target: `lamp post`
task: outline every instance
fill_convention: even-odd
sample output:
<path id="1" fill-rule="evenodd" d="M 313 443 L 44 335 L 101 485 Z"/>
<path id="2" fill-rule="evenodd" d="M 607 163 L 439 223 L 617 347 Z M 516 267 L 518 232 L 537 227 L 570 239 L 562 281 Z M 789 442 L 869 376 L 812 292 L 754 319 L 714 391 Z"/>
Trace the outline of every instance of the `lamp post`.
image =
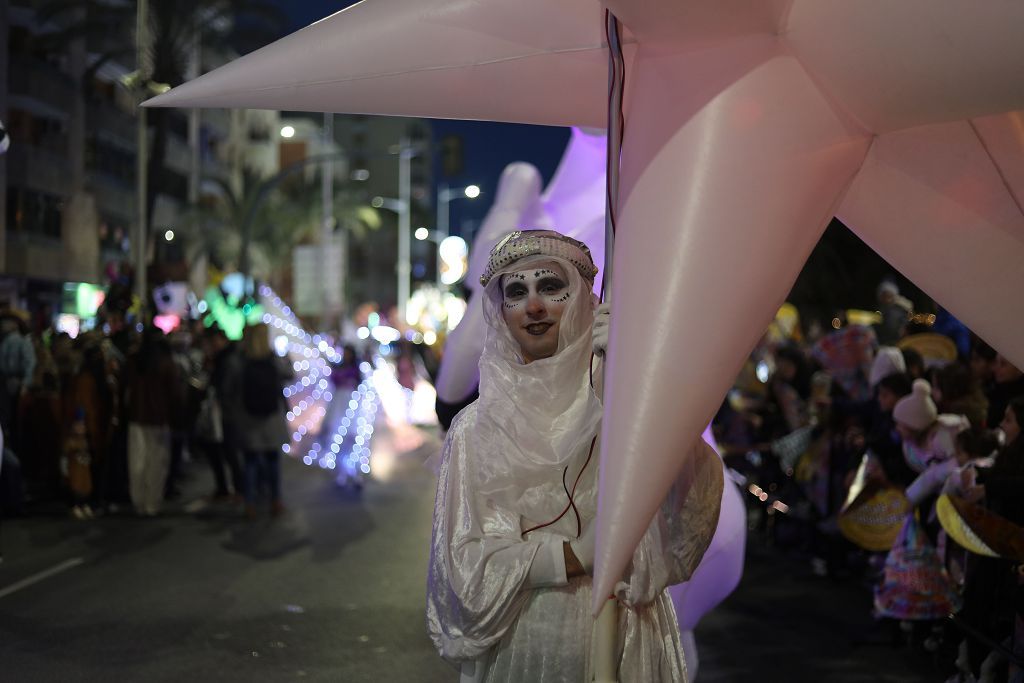
<path id="1" fill-rule="evenodd" d="M 443 182 L 439 187 L 437 195 L 437 211 L 436 228 L 438 235 L 437 243 L 439 243 L 450 234 L 450 202 L 454 199 L 475 199 L 482 193 L 478 185 L 472 185 L 456 188 L 450 188 Z M 438 288 L 443 290 L 443 284 L 441 280 L 441 258 L 438 254 L 436 279 Z"/>
<path id="2" fill-rule="evenodd" d="M 148 139 L 145 107 L 136 106 L 137 121 L 136 190 L 137 214 L 136 219 L 135 246 L 135 293 L 139 300 L 143 315 L 147 306 L 146 258 L 148 227 L 147 225 Z M 145 86 L 149 77 L 149 55 L 148 4 L 147 0 L 138 0 L 136 22 L 136 67 L 142 87 L 138 90 L 139 103 L 147 96 Z"/>
<path id="3" fill-rule="evenodd" d="M 395 212 L 398 216 L 398 259 L 396 264 L 397 284 L 397 309 L 399 318 L 405 323 L 405 316 L 411 289 L 411 270 L 410 253 L 411 247 L 409 226 L 410 222 L 409 212 L 410 208 L 409 201 L 398 198 L 387 198 L 378 196 L 371 199 L 371 207 L 385 209 Z"/>

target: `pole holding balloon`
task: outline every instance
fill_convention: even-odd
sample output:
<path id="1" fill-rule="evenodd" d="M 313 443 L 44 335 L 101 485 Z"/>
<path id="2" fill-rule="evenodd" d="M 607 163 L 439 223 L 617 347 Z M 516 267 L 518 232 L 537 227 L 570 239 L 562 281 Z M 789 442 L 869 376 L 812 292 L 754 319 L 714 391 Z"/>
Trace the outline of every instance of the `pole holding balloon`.
<path id="1" fill-rule="evenodd" d="M 625 68 L 621 44 L 621 27 L 617 18 L 610 12 L 606 11 L 606 38 L 609 50 L 609 90 L 607 120 L 605 243 L 604 270 L 601 291 L 602 301 L 610 294 L 618 199 L 619 163 L 624 124 L 622 108 Z M 595 640 L 592 665 L 594 683 L 617 683 L 618 623 L 618 605 L 615 597 L 611 596 L 602 606 L 595 623 Z"/>

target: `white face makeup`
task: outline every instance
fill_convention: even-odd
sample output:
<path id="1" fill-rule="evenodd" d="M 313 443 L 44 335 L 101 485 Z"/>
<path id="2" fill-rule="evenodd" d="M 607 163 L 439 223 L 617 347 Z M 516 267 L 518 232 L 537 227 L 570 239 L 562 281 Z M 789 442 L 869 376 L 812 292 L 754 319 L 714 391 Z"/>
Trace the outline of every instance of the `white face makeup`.
<path id="1" fill-rule="evenodd" d="M 569 281 L 561 266 L 554 262 L 542 263 L 503 275 L 501 281 L 501 289 L 503 297 L 502 310 L 504 319 L 513 337 L 520 347 L 523 359 L 527 363 L 554 355 L 557 351 L 561 317 L 570 299 Z"/>

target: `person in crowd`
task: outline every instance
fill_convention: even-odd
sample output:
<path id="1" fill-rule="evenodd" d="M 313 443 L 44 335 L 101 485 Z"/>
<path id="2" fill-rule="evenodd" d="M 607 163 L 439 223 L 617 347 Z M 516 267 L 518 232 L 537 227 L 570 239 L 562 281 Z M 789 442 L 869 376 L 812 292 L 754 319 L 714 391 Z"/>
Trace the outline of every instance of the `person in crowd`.
<path id="1" fill-rule="evenodd" d="M 932 388 L 926 380 L 914 380 L 911 393 L 898 401 L 893 409 L 893 418 L 902 439 L 904 457 L 908 465 L 919 474 L 906 490 L 907 499 L 915 506 L 921 506 L 940 490 L 946 479 L 957 467 L 956 454 L 956 434 L 970 428 L 970 422 L 962 415 L 939 414 L 932 396 Z"/>
<path id="2" fill-rule="evenodd" d="M 186 446 L 198 412 L 199 402 L 191 388 L 197 369 L 193 365 L 189 352 L 190 342 L 188 333 L 182 329 L 172 331 L 167 337 L 172 360 L 175 366 L 179 387 L 174 391 L 183 399 L 171 415 L 171 436 L 170 459 L 165 487 L 165 499 L 175 499 L 181 496 L 180 485 L 183 473 Z"/>
<path id="3" fill-rule="evenodd" d="M 911 393 L 898 401 L 893 409 L 893 418 L 903 440 L 904 454 L 908 464 L 919 474 L 904 491 L 911 509 L 886 559 L 882 582 L 875 589 L 875 610 L 878 615 L 901 620 L 901 626 L 911 633 L 921 630 L 915 624 L 931 624 L 931 642 L 937 647 L 942 629 L 939 621 L 959 606 L 960 597 L 926 526 L 929 519 L 930 504 L 948 478 L 958 468 L 955 456 L 956 434 L 970 427 L 964 416 L 940 415 L 931 396 L 931 387 L 926 380 L 914 380 Z"/>
<path id="4" fill-rule="evenodd" d="M 242 365 L 232 379 L 232 385 L 227 390 L 227 400 L 237 400 L 240 407 L 238 427 L 239 443 L 244 455 L 246 515 L 251 519 L 257 516 L 256 505 L 261 483 L 269 490 L 271 516 L 280 516 L 284 511 L 281 495 L 280 460 L 283 445 L 289 441 L 289 434 L 285 415 L 287 409 L 282 390 L 293 377 L 293 370 L 286 360 L 275 355 L 271 347 L 269 331 L 265 324 L 246 326 L 242 340 Z"/>
<path id="5" fill-rule="evenodd" d="M 27 334 L 27 315 L 20 311 L 6 309 L 0 313 L 0 420 L 12 438 L 17 436 L 15 426 L 19 400 L 24 389 L 31 383 L 36 365 L 36 357 L 33 345 Z"/>
<path id="6" fill-rule="evenodd" d="M 72 502 L 71 515 L 77 519 L 91 519 L 94 515 L 89 502 L 93 491 L 92 472 L 92 459 L 85 417 L 85 410 L 78 407 L 67 428 L 63 448 L 64 468 Z"/>
<path id="7" fill-rule="evenodd" d="M 161 509 L 170 459 L 171 422 L 183 399 L 180 393 L 181 385 L 175 365 L 162 331 L 154 326 L 149 326 L 144 329 L 138 350 L 129 357 L 125 371 L 124 396 L 128 422 L 128 456 L 130 495 L 136 513 L 142 516 L 156 516 Z"/>
<path id="8" fill-rule="evenodd" d="M 351 344 L 346 344 L 343 349 L 341 362 L 339 366 L 332 368 L 331 378 L 337 390 L 344 396 L 355 390 L 362 381 L 362 372 L 359 366 L 360 362 L 355 349 Z"/>
<path id="9" fill-rule="evenodd" d="M 33 338 L 33 357 L 37 359 L 31 380 L 22 391 L 18 407 L 15 433 L 20 436 L 15 445 L 23 463 L 31 497 L 46 500 L 60 497 L 62 489 L 61 461 L 63 433 L 63 412 L 57 368 L 49 352 L 38 338 Z"/>
<path id="10" fill-rule="evenodd" d="M 945 308 L 937 305 L 937 309 L 935 319 L 931 327 L 932 332 L 944 335 L 952 340 L 956 346 L 959 359 L 965 360 L 969 358 L 971 350 L 971 332 L 960 320 L 955 317 Z"/>
<path id="11" fill-rule="evenodd" d="M 879 380 L 876 387 L 876 411 L 873 415 L 867 438 L 868 449 L 876 457 L 887 480 L 894 485 L 906 488 L 918 474 L 907 463 L 903 455 L 902 440 L 893 417 L 893 411 L 898 401 L 911 393 L 912 385 L 910 377 L 904 372 L 889 373 Z"/>
<path id="12" fill-rule="evenodd" d="M 1008 402 L 999 428 L 1004 434 L 1004 446 L 999 450 L 992 468 L 976 470 L 973 483 L 966 479 L 964 497 L 970 501 L 982 502 L 988 509 L 1017 525 L 1024 525 L 1024 436 L 1021 428 L 1024 423 L 1024 396 L 1019 396 Z M 967 565 L 964 592 L 964 607 L 959 616 L 993 643 L 1003 643 L 1012 637 L 1017 614 L 1018 574 L 1012 562 L 1004 559 L 971 555 Z M 969 636 L 965 640 L 966 667 L 976 676 L 992 675 L 992 670 L 1002 658 L 983 640 Z"/>
<path id="13" fill-rule="evenodd" d="M 85 428 L 86 445 L 90 457 L 91 467 L 90 477 L 93 505 L 102 510 L 106 503 L 106 485 L 109 462 L 109 453 L 114 427 L 116 408 L 116 381 L 110 369 L 100 340 L 92 336 L 83 339 L 82 361 L 69 386 L 64 390 L 67 397 L 65 423 L 69 431 L 80 412 Z"/>
<path id="14" fill-rule="evenodd" d="M 989 425 L 998 425 L 1004 418 L 1006 408 L 1013 398 L 1024 395 L 1024 373 L 1010 362 L 1006 357 L 1001 354 L 997 353 L 992 363 L 992 382 L 986 395 L 989 402 L 987 420 Z"/>
<path id="15" fill-rule="evenodd" d="M 878 343 L 872 328 L 847 323 L 845 311 L 840 310 L 835 313 L 832 323 L 834 329 L 815 344 L 811 354 L 832 377 L 845 393 L 846 399 L 853 404 L 862 404 L 872 399 L 869 381 L 870 373 Z"/>
<path id="16" fill-rule="evenodd" d="M 207 381 L 208 392 L 205 396 L 204 435 L 202 440 L 215 478 L 214 500 L 224 500 L 229 494 L 232 501 L 243 499 L 246 490 L 245 476 L 241 462 L 240 440 L 242 413 L 242 401 L 236 396 L 232 396 L 233 387 L 231 379 L 241 372 L 242 358 L 236 344 L 230 340 L 218 325 L 207 329 L 205 336 Z M 219 414 L 219 433 L 215 421 Z M 230 478 L 231 491 L 228 490 L 228 474 Z"/>
<path id="17" fill-rule="evenodd" d="M 203 344 L 205 356 L 200 370 L 193 379 L 189 389 L 197 393 L 198 411 L 194 423 L 192 437 L 192 445 L 197 453 L 202 453 L 206 458 L 214 477 L 215 487 L 214 491 L 209 497 L 210 502 L 218 503 L 230 500 L 231 492 L 229 488 L 223 453 L 224 441 L 223 414 L 220 398 L 210 379 L 212 364 L 212 348 L 207 337 Z"/>
<path id="18" fill-rule="evenodd" d="M 913 304 L 899 293 L 899 289 L 895 282 L 886 279 L 877 286 L 876 295 L 882 320 L 873 327 L 880 345 L 893 345 L 904 335 L 908 321 L 913 309 Z"/>
<path id="19" fill-rule="evenodd" d="M 441 656 L 460 667 L 463 681 L 592 681 L 591 652 L 594 621 L 590 607 L 595 534 L 597 441 L 602 405 L 588 378 L 592 349 L 601 352 L 607 342 L 607 324 L 596 325 L 592 286 L 597 271 L 585 245 L 551 230 L 513 232 L 492 250 L 482 282 L 487 327 L 481 361 L 480 399 L 459 413 L 445 439 L 435 505 L 431 560 L 428 572 L 427 619 L 430 636 Z M 720 460 L 701 440 L 691 457 L 692 467 L 665 501 L 615 591 L 620 605 L 619 638 L 613 654 L 621 681 L 686 681 L 688 674 L 666 585 L 688 579 L 708 546 L 717 523 L 723 481 Z"/>
<path id="20" fill-rule="evenodd" d="M 904 358 L 904 364 L 906 368 L 906 373 L 910 376 L 912 380 L 921 379 L 926 379 L 927 369 L 925 361 L 922 355 L 915 349 L 909 347 L 900 349 Z"/>
<path id="21" fill-rule="evenodd" d="M 771 382 L 771 390 L 783 416 L 787 430 L 791 432 L 809 424 L 810 420 L 809 404 L 811 387 L 810 383 L 811 373 L 807 358 L 799 348 L 793 345 L 786 345 L 777 349 L 775 353 L 776 369 Z"/>
<path id="22" fill-rule="evenodd" d="M 974 430 L 983 430 L 987 424 L 988 400 L 975 381 L 967 365 L 958 361 L 953 361 L 947 365 L 936 369 L 933 374 L 935 380 L 932 386 L 933 399 L 941 413 L 965 415 Z"/>
<path id="23" fill-rule="evenodd" d="M 976 338 L 971 348 L 969 365 L 972 376 L 976 384 L 986 396 L 990 390 L 993 382 L 993 366 L 997 353 L 993 348 L 981 340 Z"/>

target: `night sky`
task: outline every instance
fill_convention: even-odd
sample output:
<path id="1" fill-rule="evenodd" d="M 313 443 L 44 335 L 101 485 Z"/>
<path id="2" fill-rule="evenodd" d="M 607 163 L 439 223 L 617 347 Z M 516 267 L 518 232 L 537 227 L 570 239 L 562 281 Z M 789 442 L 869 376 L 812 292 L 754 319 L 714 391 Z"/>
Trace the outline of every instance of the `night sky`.
<path id="1" fill-rule="evenodd" d="M 446 135 L 457 134 L 463 137 L 464 172 L 461 176 L 445 179 L 441 177 L 438 156 L 434 175 L 437 180 L 446 180 L 452 186 L 474 183 L 480 186 L 487 195 L 476 201 L 456 201 L 451 203 L 451 225 L 454 233 L 467 220 L 479 222 L 485 215 L 490 203 L 486 197 L 492 197 L 501 173 L 506 165 L 515 161 L 527 161 L 538 167 L 546 183 L 553 175 L 569 137 L 569 130 L 564 128 L 478 122 L 433 120 L 435 141 Z M 291 21 L 288 33 L 356 3 L 344 0 L 270 0 L 282 9 Z"/>

